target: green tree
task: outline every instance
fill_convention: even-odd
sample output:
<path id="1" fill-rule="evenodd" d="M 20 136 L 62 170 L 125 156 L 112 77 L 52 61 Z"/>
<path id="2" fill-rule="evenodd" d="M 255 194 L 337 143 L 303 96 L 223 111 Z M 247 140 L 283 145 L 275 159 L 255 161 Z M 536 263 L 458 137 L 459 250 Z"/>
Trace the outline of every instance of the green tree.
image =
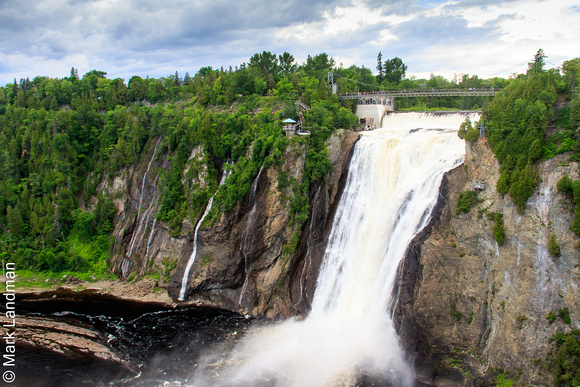
<path id="1" fill-rule="evenodd" d="M 289 80 L 288 78 L 282 78 L 277 84 L 277 89 L 275 93 L 275 95 L 276 95 L 282 98 L 287 101 L 291 101 L 294 100 L 296 94 L 296 90 L 294 89 L 293 85 Z"/>
<path id="2" fill-rule="evenodd" d="M 513 200 L 517 207 L 518 213 L 523 214 L 527 201 L 533 192 L 537 183 L 537 174 L 533 166 L 529 165 L 526 165 L 523 170 L 515 170 L 512 177 L 512 181 L 509 192 Z"/>
<path id="3" fill-rule="evenodd" d="M 377 82 L 380 84 L 382 81 L 384 77 L 383 60 L 382 62 L 383 55 L 382 57 L 382 52 L 379 52 L 377 56 L 377 64 L 376 69 L 378 72 L 377 78 Z"/>
<path id="4" fill-rule="evenodd" d="M 278 61 L 282 75 L 285 78 L 296 71 L 297 65 L 293 62 L 295 62 L 295 60 L 294 56 L 287 52 L 284 52 L 284 53 L 278 56 Z"/>
<path id="5" fill-rule="evenodd" d="M 571 128 L 575 130 L 579 128 L 580 128 L 580 95 L 574 98 L 571 103 L 570 118 L 570 124 Z"/>
<path id="6" fill-rule="evenodd" d="M 528 75 L 538 74 L 544 71 L 545 61 L 547 57 L 544 53 L 543 49 L 540 48 L 535 55 L 533 61 L 528 63 Z"/>
<path id="7" fill-rule="evenodd" d="M 99 197 L 97 204 L 94 211 L 94 217 L 93 226 L 99 234 L 106 234 L 110 232 L 113 228 L 113 224 L 114 218 L 118 211 L 112 200 L 108 197 Z"/>
<path id="8" fill-rule="evenodd" d="M 462 213 L 466 214 L 470 212 L 471 208 L 478 203 L 478 195 L 477 191 L 465 191 L 460 193 L 458 197 L 456 209 L 456 216 Z"/>
<path id="9" fill-rule="evenodd" d="M 13 207 L 8 205 L 7 209 L 7 213 L 6 217 L 8 225 L 8 229 L 10 230 L 11 234 L 18 238 L 22 237 L 25 231 L 25 227 L 23 219 L 20 211 L 18 206 Z"/>
<path id="10" fill-rule="evenodd" d="M 253 55 L 250 59 L 249 67 L 257 70 L 259 75 L 261 75 L 264 79 L 269 74 L 277 74 L 278 70 L 278 60 L 275 54 L 270 52 L 264 51 L 261 54 L 257 53 Z"/>
<path id="11" fill-rule="evenodd" d="M 79 77 L 78 70 L 73 67 L 72 66 L 69 79 L 72 81 L 77 80 L 79 80 Z"/>
<path id="12" fill-rule="evenodd" d="M 548 244 L 548 250 L 551 256 L 556 258 L 561 256 L 561 252 L 559 244 L 558 244 L 556 235 L 554 231 L 553 230 L 550 234 Z"/>
<path id="13" fill-rule="evenodd" d="M 0 114 L 4 114 L 6 110 L 6 107 L 8 103 L 8 99 L 6 96 L 4 89 L 1 86 L 0 88 Z"/>
<path id="14" fill-rule="evenodd" d="M 383 68 L 385 77 L 389 82 L 394 84 L 398 84 L 405 78 L 407 67 L 399 57 L 397 57 L 390 59 L 386 60 Z"/>
<path id="15" fill-rule="evenodd" d="M 302 67 L 308 76 L 316 77 L 318 79 L 322 79 L 326 76 L 326 72 L 332 70 L 335 64 L 334 58 L 329 57 L 327 53 L 322 53 L 312 57 L 308 55 L 306 63 Z"/>
<path id="16" fill-rule="evenodd" d="M 564 62 L 562 66 L 562 70 L 564 74 L 564 79 L 566 83 L 570 85 L 570 90 L 574 93 L 577 82 L 580 78 L 580 58 L 575 58 Z"/>
<path id="17" fill-rule="evenodd" d="M 494 217 L 494 222 L 493 235 L 495 240 L 498 244 L 500 246 L 504 244 L 505 240 L 505 232 L 503 220 L 503 214 L 499 213 L 496 213 Z"/>
<path id="18" fill-rule="evenodd" d="M 537 161 L 541 158 L 543 149 L 542 150 L 542 145 L 540 139 L 536 138 L 538 139 L 535 139 L 530 147 L 529 154 L 529 160 L 532 164 L 533 163 Z"/>

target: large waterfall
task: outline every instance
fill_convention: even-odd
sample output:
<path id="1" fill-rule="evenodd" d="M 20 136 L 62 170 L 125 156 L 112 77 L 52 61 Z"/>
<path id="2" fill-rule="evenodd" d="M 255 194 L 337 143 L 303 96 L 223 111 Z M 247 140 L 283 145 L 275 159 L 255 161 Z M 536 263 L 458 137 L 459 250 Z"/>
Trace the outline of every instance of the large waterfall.
<path id="1" fill-rule="evenodd" d="M 455 133 L 467 115 L 463 113 L 396 113 L 384 117 L 382 129 L 363 133 L 355 147 L 345 188 L 336 213 L 309 315 L 303 319 L 291 319 L 277 324 L 255 329 L 236 348 L 218 377 L 196 375 L 194 382 L 205 386 L 211 380 L 212 385 L 237 386 L 269 385 L 286 386 L 326 386 L 351 385 L 361 373 L 380 378 L 398 386 L 414 385 L 413 365 L 399 343 L 391 316 L 394 286 L 398 269 L 410 241 L 428 222 L 437 200 L 443 175 L 463 161 L 465 144 Z M 472 122 L 479 118 L 473 112 L 470 116 Z"/>

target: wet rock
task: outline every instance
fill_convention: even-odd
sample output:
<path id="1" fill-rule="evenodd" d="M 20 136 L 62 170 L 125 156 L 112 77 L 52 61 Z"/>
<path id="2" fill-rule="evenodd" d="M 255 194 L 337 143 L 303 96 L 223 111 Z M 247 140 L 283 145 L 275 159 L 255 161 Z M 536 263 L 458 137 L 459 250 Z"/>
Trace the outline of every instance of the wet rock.
<path id="1" fill-rule="evenodd" d="M 577 237 L 568 229 L 574 217 L 566 197 L 557 192 L 556 184 L 563 175 L 569 174 L 572 179 L 577 179 L 578 163 L 568 163 L 563 156 L 542 163 L 539 170 L 540 182 L 523 215 L 518 214 L 511 199 L 498 194 L 495 187 L 500 175 L 498 163 L 484 139 L 468 145 L 465 165 L 452 171 L 447 178 L 447 187 L 442 192 L 444 205 L 439 216 L 423 234 L 424 241 L 412 246 L 402 269 L 402 288 L 405 294 L 396 312 L 407 347 L 415 357 L 419 379 L 428 385 L 489 384 L 501 367 L 523 383 L 537 385 L 552 384 L 551 375 L 541 366 L 549 347 L 548 339 L 559 329 L 568 329 L 562 322 L 549 323 L 545 315 L 568 306 L 572 319 L 572 327 L 580 327 L 578 278 L 574 271 L 578 261 Z M 475 182 L 485 187 L 478 195 L 479 203 L 467 214 L 455 214 L 459 192 L 473 189 Z M 494 213 L 503 213 L 506 240 L 501 247 L 493 238 Z M 562 251 L 561 258 L 551 257 L 547 250 L 548 236 L 555 231 Z"/>

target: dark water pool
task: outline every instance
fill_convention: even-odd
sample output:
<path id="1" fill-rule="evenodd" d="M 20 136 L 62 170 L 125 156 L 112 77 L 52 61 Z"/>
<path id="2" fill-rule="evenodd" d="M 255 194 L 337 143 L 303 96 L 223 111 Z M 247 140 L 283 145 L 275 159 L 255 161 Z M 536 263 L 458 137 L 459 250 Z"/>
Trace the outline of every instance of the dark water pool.
<path id="1" fill-rule="evenodd" d="M 190 379 L 196 370 L 199 357 L 216 346 L 231 347 L 237 338 L 241 337 L 250 325 L 251 320 L 238 314 L 218 309 L 195 307 L 169 308 L 162 304 L 127 301 L 89 291 L 75 292 L 61 290 L 41 295 L 18 295 L 17 300 L 17 313 L 21 315 L 38 316 L 89 329 L 99 334 L 98 341 L 112 350 L 124 362 L 106 361 L 87 354 L 75 352 L 65 355 L 45 349 L 17 343 L 15 386 L 157 386 L 173 382 L 177 385 Z"/>

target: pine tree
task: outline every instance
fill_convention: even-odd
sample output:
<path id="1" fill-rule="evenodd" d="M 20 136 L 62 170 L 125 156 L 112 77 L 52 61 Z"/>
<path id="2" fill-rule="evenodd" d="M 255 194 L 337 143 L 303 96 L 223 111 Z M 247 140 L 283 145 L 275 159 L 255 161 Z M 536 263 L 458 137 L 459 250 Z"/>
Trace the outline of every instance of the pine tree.
<path id="1" fill-rule="evenodd" d="M 7 213 L 6 218 L 7 218 L 8 228 L 12 234 L 16 237 L 20 237 L 24 232 L 25 228 L 23 220 L 20 212 L 17 206 L 13 207 L 8 205 L 7 209 Z"/>
<path id="2" fill-rule="evenodd" d="M 287 52 L 285 52 L 282 54 L 278 56 L 280 67 L 282 72 L 284 77 L 285 77 L 292 73 L 296 70 L 296 64 L 294 63 L 295 59 L 292 55 Z"/>
<path id="3" fill-rule="evenodd" d="M 384 76 L 384 72 L 382 58 L 382 52 L 379 52 L 377 56 L 377 64 L 376 68 L 378 72 L 377 78 L 377 82 L 380 84 L 382 81 Z"/>
<path id="4" fill-rule="evenodd" d="M 79 78 L 78 70 L 73 67 L 71 69 L 70 76 L 70 80 L 78 80 Z"/>
<path id="5" fill-rule="evenodd" d="M 543 49 L 540 48 L 537 52 L 534 57 L 534 61 L 528 63 L 528 75 L 536 74 L 540 73 L 544 71 L 545 59 L 548 57 L 544 54 Z"/>

